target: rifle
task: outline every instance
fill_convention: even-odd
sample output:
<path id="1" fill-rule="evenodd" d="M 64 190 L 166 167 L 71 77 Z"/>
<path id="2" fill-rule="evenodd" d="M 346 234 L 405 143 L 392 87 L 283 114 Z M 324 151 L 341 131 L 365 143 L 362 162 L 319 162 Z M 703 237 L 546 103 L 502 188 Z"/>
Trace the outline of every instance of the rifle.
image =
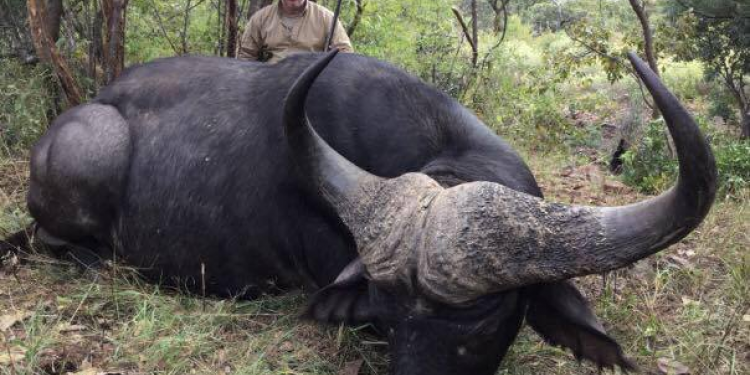
<path id="1" fill-rule="evenodd" d="M 324 50 L 325 52 L 329 51 L 332 40 L 337 24 L 338 19 L 339 17 L 342 0 L 337 0 L 337 4 L 334 13 L 333 21 L 331 27 L 330 31 L 327 36 L 326 38 Z"/>

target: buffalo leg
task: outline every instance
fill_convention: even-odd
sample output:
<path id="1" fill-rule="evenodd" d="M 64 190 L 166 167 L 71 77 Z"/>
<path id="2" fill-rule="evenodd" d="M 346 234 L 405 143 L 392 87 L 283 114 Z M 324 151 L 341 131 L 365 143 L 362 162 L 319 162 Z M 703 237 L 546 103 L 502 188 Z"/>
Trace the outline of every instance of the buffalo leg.
<path id="1" fill-rule="evenodd" d="M 102 250 L 102 246 L 93 239 L 82 240 L 77 243 L 70 243 L 49 234 L 42 228 L 32 224 L 0 241 L 0 259 L 5 259 L 9 256 L 16 255 L 21 262 L 25 260 L 27 255 L 34 253 L 48 255 L 61 259 L 68 260 L 85 269 L 100 267 L 106 259 L 112 258 L 108 256 L 110 252 Z"/>

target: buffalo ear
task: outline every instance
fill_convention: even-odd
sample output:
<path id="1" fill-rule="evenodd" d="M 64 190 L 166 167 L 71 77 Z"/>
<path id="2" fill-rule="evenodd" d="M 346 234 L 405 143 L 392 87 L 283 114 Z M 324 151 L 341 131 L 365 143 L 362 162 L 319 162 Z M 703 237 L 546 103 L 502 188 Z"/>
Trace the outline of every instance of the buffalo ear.
<path id="1" fill-rule="evenodd" d="M 599 322 L 585 299 L 572 283 L 566 281 L 548 284 L 543 284 L 533 287 L 526 316 L 528 324 L 545 339 L 551 345 L 560 345 L 571 349 L 578 360 L 585 359 L 592 361 L 599 367 L 607 367 L 611 368 L 616 365 L 625 370 L 635 370 L 636 366 L 632 361 L 625 357 L 620 346 L 614 339 L 607 335 L 603 327 Z"/>
<path id="2" fill-rule="evenodd" d="M 361 261 L 359 258 L 353 261 L 342 271 L 334 282 L 320 290 L 312 296 L 302 315 L 303 317 L 320 322 L 336 324 L 342 323 L 351 324 L 362 324 L 372 321 L 374 317 L 370 302 L 368 290 L 368 281 L 365 276 L 366 271 Z"/>

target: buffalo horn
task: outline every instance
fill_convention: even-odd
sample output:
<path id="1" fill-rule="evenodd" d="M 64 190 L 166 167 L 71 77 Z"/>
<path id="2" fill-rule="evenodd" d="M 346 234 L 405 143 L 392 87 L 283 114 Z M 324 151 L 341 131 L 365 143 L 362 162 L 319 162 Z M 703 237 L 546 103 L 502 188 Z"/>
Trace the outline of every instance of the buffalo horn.
<path id="1" fill-rule="evenodd" d="M 650 91 L 666 122 L 674 140 L 679 160 L 680 175 L 676 186 L 656 197 L 631 205 L 608 208 L 564 205 L 550 202 L 489 182 L 472 182 L 445 189 L 424 174 L 410 173 L 391 179 L 383 179 L 358 168 L 327 145 L 308 123 L 304 110 L 306 96 L 314 80 L 335 55 L 333 51 L 312 65 L 298 78 L 285 99 L 283 120 L 292 154 L 302 174 L 336 211 L 352 233 L 364 266 L 374 281 L 391 283 L 398 282 L 448 304 L 462 304 L 487 294 L 545 282 L 550 282 L 617 269 L 650 255 L 680 240 L 693 230 L 707 214 L 715 196 L 717 172 L 711 150 L 692 117 L 646 65 L 633 54 L 628 55 L 638 75 Z"/>
<path id="2" fill-rule="evenodd" d="M 353 225 L 347 214 L 354 214 L 358 207 L 367 200 L 382 179 L 367 172 L 354 165 L 329 146 L 310 125 L 305 112 L 305 104 L 308 93 L 314 81 L 337 54 L 338 50 L 334 49 L 308 67 L 296 80 L 288 92 L 284 101 L 283 112 L 284 129 L 293 159 L 302 175 L 314 190 L 322 195 L 349 227 Z"/>
<path id="3" fill-rule="evenodd" d="M 548 202 L 490 183 L 473 183 L 461 185 L 444 191 L 434 200 L 426 227 L 429 231 L 418 252 L 419 283 L 424 291 L 445 302 L 459 304 L 487 294 L 542 282 L 551 282 L 578 276 L 600 273 L 623 267 L 659 251 L 680 240 L 697 227 L 709 211 L 715 196 L 717 172 L 711 149 L 692 117 L 641 59 L 630 53 L 629 57 L 638 75 L 648 88 L 662 113 L 674 141 L 679 161 L 679 177 L 675 186 L 658 196 L 638 203 L 619 207 L 596 207 L 572 206 Z"/>

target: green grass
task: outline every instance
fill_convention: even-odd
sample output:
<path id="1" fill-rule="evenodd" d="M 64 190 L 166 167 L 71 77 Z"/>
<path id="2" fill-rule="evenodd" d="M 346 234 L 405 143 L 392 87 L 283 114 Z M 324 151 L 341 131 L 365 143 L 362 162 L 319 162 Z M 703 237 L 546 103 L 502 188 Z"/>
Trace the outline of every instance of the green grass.
<path id="1" fill-rule="evenodd" d="M 225 370 L 245 374 L 335 374 L 346 362 L 363 356 L 368 360 L 365 366 L 381 372 L 384 360 L 376 351 L 355 345 L 362 341 L 374 341 L 354 328 L 321 327 L 301 320 L 296 316 L 305 299 L 302 295 L 269 296 L 253 301 L 237 301 L 200 298 L 142 283 L 121 269 L 82 273 L 74 267 L 63 264 L 50 264 L 43 258 L 37 258 L 18 270 L 17 278 L 7 275 L 0 279 L 1 307 L 4 314 L 21 312 L 26 316 L 5 333 L 4 349 L 23 354 L 12 366 L 1 359 L 0 374 L 33 374 L 54 372 L 53 367 L 67 367 L 70 371 L 82 368 L 86 363 L 102 370 L 125 370 L 164 374 L 212 374 Z"/>
<path id="2" fill-rule="evenodd" d="M 21 312 L 28 315 L 3 334 L 4 340 L 0 352 L 24 354 L 13 363 L 0 366 L 0 375 L 59 373 L 87 368 L 166 374 L 215 374 L 221 372 L 266 375 L 298 374 L 335 375 L 349 362 L 364 358 L 360 374 L 385 374 L 388 360 L 380 339 L 358 328 L 328 327 L 302 321 L 297 316 L 307 297 L 297 293 L 281 296 L 268 296 L 252 301 L 218 300 L 193 296 L 142 282 L 124 267 L 85 272 L 46 258 L 37 258 L 0 278 L 0 315 Z M 578 280 L 606 327 L 645 371 L 656 371 L 656 361 L 665 358 L 682 363 L 698 374 L 742 375 L 750 371 L 746 358 L 750 353 L 750 328 L 747 320 L 750 291 L 750 258 L 747 253 L 750 212 L 747 195 L 718 203 L 702 226 L 685 241 L 631 269 L 608 274 L 606 284 L 599 275 Z M 614 178 L 589 168 L 584 159 L 557 154 L 526 153 L 550 199 L 565 202 L 589 201 L 599 204 L 620 204 L 644 198 L 630 190 L 615 196 L 603 188 Z M 567 351 L 545 345 L 530 329 L 524 329 L 498 374 L 595 374 L 597 370 L 588 364 L 578 364 Z M 27 219 L 3 209 L 2 220 L 19 228 Z M 20 200 L 23 195 L 5 193 Z M 561 176 L 568 166 L 574 171 Z"/>
<path id="3" fill-rule="evenodd" d="M 49 108 L 55 108 L 52 93 L 48 90 L 53 81 L 49 71 L 41 65 L 29 66 L 21 64 L 11 59 L 0 59 L 0 152 L 19 151 L 24 151 L 43 133 L 47 126 L 47 113 L 54 114 Z"/>

